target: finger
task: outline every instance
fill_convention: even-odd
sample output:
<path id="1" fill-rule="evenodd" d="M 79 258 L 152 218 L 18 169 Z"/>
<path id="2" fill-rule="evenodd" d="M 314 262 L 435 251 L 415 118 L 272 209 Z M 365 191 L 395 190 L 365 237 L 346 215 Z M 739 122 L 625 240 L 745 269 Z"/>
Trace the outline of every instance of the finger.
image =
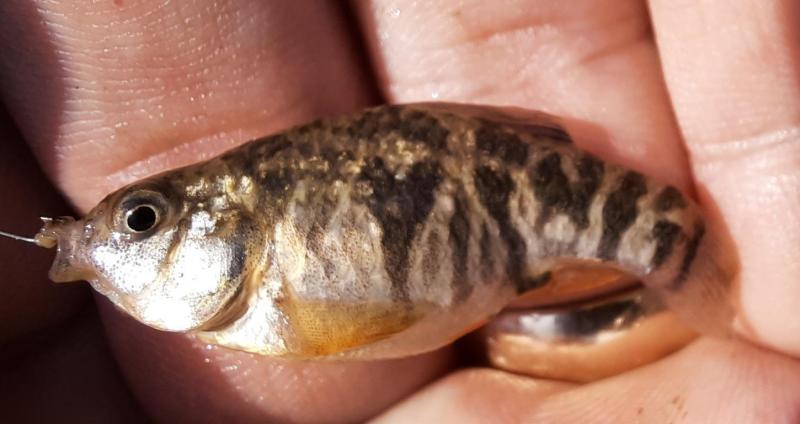
<path id="1" fill-rule="evenodd" d="M 62 326 L 84 305 L 87 298 L 86 288 L 74 286 L 54 286 L 46 278 L 52 254 L 29 244 L 0 236 L 0 262 L 3 266 L 0 281 L 0 345 L 4 346 L 2 356 L 19 355 L 40 342 L 38 334 L 47 329 Z M 56 191 L 47 181 L 4 110 L 0 108 L 0 153 L 0 198 L 5 206 L 0 209 L 0 230 L 30 236 L 34 234 L 39 224 L 38 216 L 57 213 L 67 214 L 68 209 Z"/>
<path id="2" fill-rule="evenodd" d="M 76 6 L 54 2 L 37 7 L 34 1 L 7 2 L 2 5 L 2 86 L 4 99 L 20 129 L 33 146 L 48 173 L 80 209 L 88 209 L 112 189 L 143 176 L 212 156 L 240 143 L 315 116 L 345 112 L 372 100 L 366 78 L 359 68 L 340 13 L 331 7 L 315 8 L 305 14 L 311 3 L 282 6 L 242 0 L 207 6 L 201 0 L 155 6 L 151 3 L 118 1 L 97 5 Z M 304 34 L 315 29 L 318 38 Z"/>
<path id="3" fill-rule="evenodd" d="M 645 5 L 635 0 L 624 0 L 553 2 L 537 0 L 506 2 L 460 2 L 448 0 L 412 3 L 394 0 L 376 0 L 357 3 L 374 63 L 385 93 L 393 102 L 444 100 L 519 106 L 530 109 L 539 109 L 593 125 L 570 127 L 578 143 L 606 158 L 618 161 L 668 182 L 687 188 L 689 180 L 685 159 L 664 89 Z"/>
<path id="4" fill-rule="evenodd" d="M 800 362 L 741 343 L 703 340 L 665 360 L 610 379 L 569 390 L 546 381 L 522 381 L 517 377 L 501 376 L 491 371 L 466 371 L 455 374 L 432 385 L 391 410 L 377 421 L 382 423 L 407 422 L 442 422 L 465 423 L 491 422 L 500 423 L 535 422 L 539 423 L 586 422 L 793 422 L 800 412 Z"/>
<path id="5" fill-rule="evenodd" d="M 697 2 L 652 0 L 651 7 L 667 83 L 681 129 L 685 137 L 698 185 L 706 192 L 704 200 L 719 212 L 721 220 L 730 232 L 739 253 L 741 272 L 737 285 L 740 310 L 739 327 L 753 338 L 778 349 L 800 355 L 800 322 L 795 318 L 800 299 L 800 262 L 800 149 L 797 126 L 800 121 L 800 85 L 798 78 L 800 51 L 796 27 L 800 12 L 796 2 L 772 0 L 707 1 Z"/>
<path id="6" fill-rule="evenodd" d="M 319 115 L 341 113 L 372 101 L 371 90 L 355 53 L 339 10 L 331 3 L 242 1 L 212 3 L 196 1 L 159 4 L 120 1 L 82 5 L 48 2 L 34 8 L 32 3 L 16 2 L 1 13 L 2 48 L 3 89 L 17 121 L 34 146 L 51 176 L 77 206 L 85 210 L 110 190 L 137 177 L 213 155 L 233 145 Z M 179 335 L 165 335 L 121 319 L 109 311 L 104 314 L 108 334 L 123 371 L 143 405 L 160 421 L 234 420 L 275 421 L 357 421 L 375 413 L 434 376 L 441 369 L 443 354 L 410 359 L 402 367 L 391 361 L 348 366 L 301 366 L 221 349 L 208 349 Z M 54 81 L 56 88 L 37 85 L 39 80 Z M 313 380 L 314 391 L 299 382 Z M 351 391 L 339 387 L 358 382 Z M 371 374 L 384 376 L 378 380 L 366 377 Z M 203 382 L 187 388 L 184 382 Z M 225 378 L 205 378 L 206 373 Z"/>
<path id="7" fill-rule="evenodd" d="M 464 370 L 451 374 L 419 392 L 375 420 L 374 423 L 407 423 L 412 422 L 465 423 L 475 422 L 510 423 L 521 422 L 519 418 L 523 412 L 531 410 L 551 395 L 569 390 L 575 386 L 571 384 L 545 380 L 538 380 L 486 368 L 476 368 Z M 465 406 L 459 411 L 455 411 L 457 405 Z"/>
<path id="8" fill-rule="evenodd" d="M 444 352 L 393 360 L 365 362 L 310 362 L 275 359 L 269 360 L 211 345 L 199 344 L 175 334 L 149 331 L 140 324 L 117 314 L 110 315 L 106 322 L 117 343 L 117 355 L 122 364 L 127 364 L 126 377 L 139 398 L 152 415 L 165 422 L 178 422 L 188 418 L 209 422 L 360 422 L 383 411 L 402 397 L 413 392 L 429 380 L 439 376 L 448 365 L 449 356 Z M 111 305 L 104 299 L 102 309 L 112 309 Z M 153 373 L 164 377 L 154 381 Z"/>

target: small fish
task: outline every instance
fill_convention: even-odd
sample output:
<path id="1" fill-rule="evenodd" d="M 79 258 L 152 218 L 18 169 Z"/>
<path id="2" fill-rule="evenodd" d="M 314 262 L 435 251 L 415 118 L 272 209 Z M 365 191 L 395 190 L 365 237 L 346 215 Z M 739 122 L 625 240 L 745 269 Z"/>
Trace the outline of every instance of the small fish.
<path id="1" fill-rule="evenodd" d="M 730 287 L 735 271 L 696 203 L 679 191 L 579 150 L 554 116 L 516 109 L 441 103 L 379 106 L 348 117 L 321 120 L 247 143 L 211 160 L 153 176 L 113 192 L 82 219 L 60 218 L 47 221 L 34 242 L 58 250 L 49 278 L 57 282 L 85 280 L 127 314 L 148 325 L 162 330 L 188 332 L 207 342 L 266 355 L 302 358 L 385 358 L 406 356 L 439 348 L 480 325 L 522 294 L 535 303 L 569 300 L 629 283 L 621 274 L 641 281 L 697 327 L 725 330 L 731 321 Z"/>

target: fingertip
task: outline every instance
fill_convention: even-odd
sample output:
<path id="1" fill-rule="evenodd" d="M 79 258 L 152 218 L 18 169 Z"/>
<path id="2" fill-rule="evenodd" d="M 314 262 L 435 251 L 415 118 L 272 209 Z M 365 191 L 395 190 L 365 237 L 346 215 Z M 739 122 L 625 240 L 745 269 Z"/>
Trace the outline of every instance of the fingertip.
<path id="1" fill-rule="evenodd" d="M 187 335 L 157 331 L 136 322 L 119 312 L 106 300 L 99 298 L 106 334 L 128 382 L 147 411 L 159 422 L 292 422 L 305 423 L 332 422 L 362 422 L 384 410 L 448 370 L 452 364 L 452 349 L 446 349 L 408 358 L 378 361 L 300 361 L 266 357 L 206 344 Z"/>

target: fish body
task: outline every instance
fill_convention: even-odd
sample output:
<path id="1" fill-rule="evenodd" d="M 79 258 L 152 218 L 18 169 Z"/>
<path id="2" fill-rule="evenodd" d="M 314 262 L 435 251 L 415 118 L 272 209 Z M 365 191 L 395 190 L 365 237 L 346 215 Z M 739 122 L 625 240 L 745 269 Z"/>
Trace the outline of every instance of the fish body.
<path id="1" fill-rule="evenodd" d="M 85 279 L 121 309 L 148 325 L 165 330 L 190 332 L 209 342 L 265 355 L 310 358 L 384 358 L 405 356 L 439 348 L 486 321 L 519 295 L 532 293 L 542 299 L 579 293 L 587 281 L 566 278 L 570 269 L 608 269 L 642 280 L 691 315 L 728 316 L 724 303 L 730 271 L 711 253 L 714 243 L 698 205 L 678 190 L 580 151 L 554 117 L 520 110 L 452 104 L 431 103 L 381 106 L 347 117 L 323 119 L 248 143 L 209 161 L 177 169 L 137 182 L 108 196 L 82 220 L 49 222 L 37 237 L 43 243 L 57 241 L 59 252 L 50 274 L 55 281 Z"/>

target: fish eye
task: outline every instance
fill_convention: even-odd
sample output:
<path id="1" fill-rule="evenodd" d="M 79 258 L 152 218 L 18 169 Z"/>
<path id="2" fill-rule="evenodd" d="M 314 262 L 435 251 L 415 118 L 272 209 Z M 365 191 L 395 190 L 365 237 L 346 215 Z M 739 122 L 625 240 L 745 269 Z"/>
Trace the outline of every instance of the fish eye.
<path id="1" fill-rule="evenodd" d="M 161 193 L 151 189 L 147 188 L 134 190 L 120 200 L 116 209 L 114 221 L 116 228 L 124 232 L 144 236 L 168 218 L 170 205 L 166 197 Z"/>
<path id="2" fill-rule="evenodd" d="M 126 225 L 129 230 L 135 232 L 144 232 L 149 230 L 156 226 L 159 220 L 159 213 L 153 205 L 143 204 L 144 205 L 139 205 L 130 210 L 126 213 L 125 222 Z"/>

